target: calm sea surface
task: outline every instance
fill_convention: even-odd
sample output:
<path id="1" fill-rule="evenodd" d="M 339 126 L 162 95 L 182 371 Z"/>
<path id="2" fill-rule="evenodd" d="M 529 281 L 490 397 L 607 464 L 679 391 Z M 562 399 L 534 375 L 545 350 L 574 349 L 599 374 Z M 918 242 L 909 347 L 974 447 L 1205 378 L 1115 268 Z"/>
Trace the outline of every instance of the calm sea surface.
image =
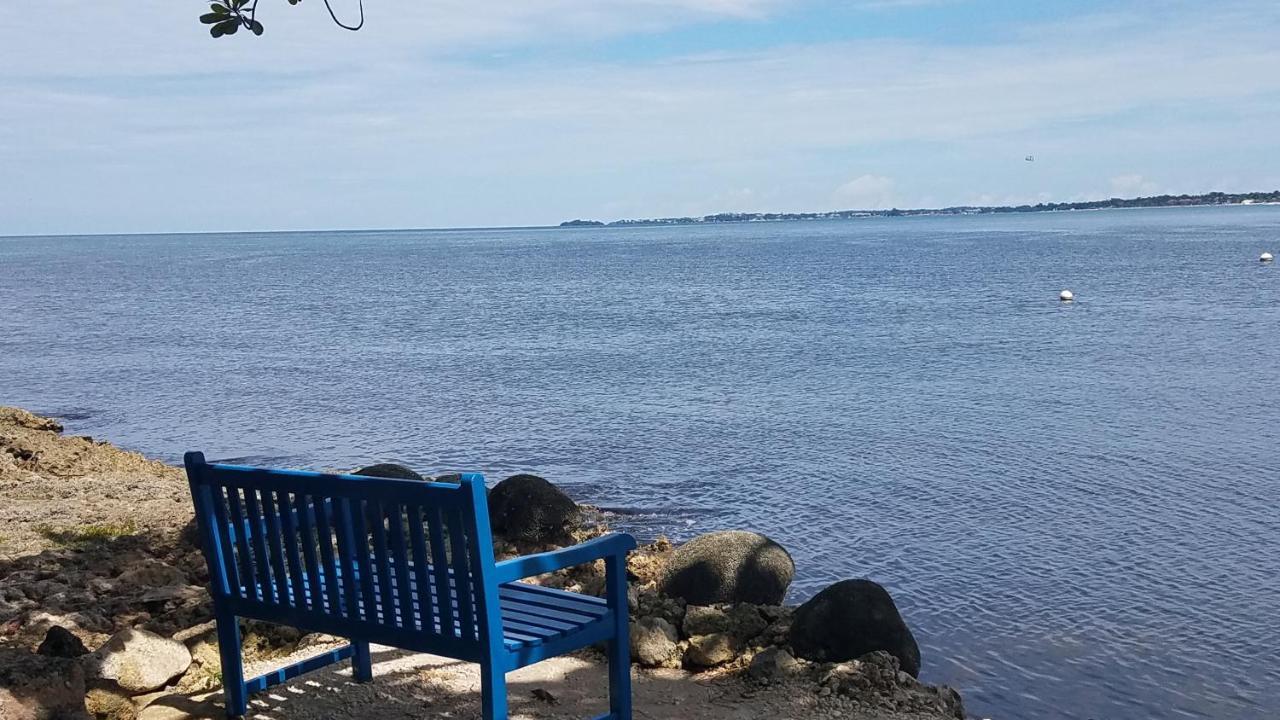
<path id="1" fill-rule="evenodd" d="M 67 426 L 175 462 L 187 448 L 252 463 L 329 469 L 397 459 L 424 471 L 481 470 L 493 481 L 522 470 L 546 475 L 580 500 L 617 510 L 621 524 L 644 536 L 749 527 L 789 547 L 799 568 L 791 599 L 799 602 L 839 578 L 869 577 L 889 587 L 922 645 L 926 679 L 962 688 L 970 711 L 999 718 L 1276 718 L 1280 708 L 1280 268 L 1256 261 L 1262 250 L 1280 251 L 1280 208 L 1260 207 L 621 229 L 0 238 L 0 401 L 67 418 Z M 1064 287 L 1077 293 L 1074 305 L 1056 301 Z"/>

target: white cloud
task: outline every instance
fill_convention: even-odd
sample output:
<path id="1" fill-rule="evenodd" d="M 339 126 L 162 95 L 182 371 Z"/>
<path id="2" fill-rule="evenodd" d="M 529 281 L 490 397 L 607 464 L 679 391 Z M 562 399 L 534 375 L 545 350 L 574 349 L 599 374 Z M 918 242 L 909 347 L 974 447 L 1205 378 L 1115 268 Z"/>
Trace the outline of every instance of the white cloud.
<path id="1" fill-rule="evenodd" d="M 62 229 L 379 226 L 545 222 L 617 208 L 627 214 L 682 214 L 695 198 L 718 198 L 735 209 L 830 209 L 835 187 L 873 203 L 912 205 L 928 194 L 944 205 L 977 196 L 1061 199 L 1114 175 L 1160 176 L 1162 187 L 1207 184 L 1219 177 L 1275 177 L 1264 151 L 1253 153 L 1257 167 L 1215 168 L 1211 179 L 1154 170 L 1124 155 L 1160 145 L 1159 157 L 1198 167 L 1190 152 L 1215 153 L 1274 137 L 1267 124 L 1280 112 L 1280 75 L 1241 69 L 1280 67 L 1280 9 L 1270 5 L 1216 6 L 1211 14 L 1181 6 L 1156 16 L 1116 14 L 1026 31 L 1022 36 L 985 44 L 874 40 L 707 54 L 636 63 L 537 58 L 488 64 L 460 54 L 465 49 L 507 50 L 516 42 L 556 43 L 729 16 L 755 18 L 784 6 L 783 0 L 556 0 L 491 2 L 371 0 L 369 23 L 359 34 L 336 30 L 319 8 L 271 3 L 267 36 L 213 41 L 194 23 L 193 5 L 147 0 L 136 15 L 106 4 L 51 0 L 15 15 L 0 30 L 7 61 L 0 67 L 0 204 L 7 227 Z M 210 190 L 248 183 L 257 201 L 232 216 L 206 202 Z M 872 167 L 920 195 L 901 198 L 872 179 L 849 179 L 848 167 Z M 757 188 L 753 208 L 724 188 Z"/>
<path id="2" fill-rule="evenodd" d="M 849 209 L 888 209 L 896 205 L 895 184 L 891 178 L 875 175 L 865 174 L 843 184 L 835 190 L 835 201 L 838 206 Z"/>
<path id="3" fill-rule="evenodd" d="M 1155 183 L 1146 179 L 1143 175 L 1135 173 L 1117 175 L 1109 180 L 1112 194 L 1117 197 L 1149 196 L 1159 194 L 1159 186 Z"/>

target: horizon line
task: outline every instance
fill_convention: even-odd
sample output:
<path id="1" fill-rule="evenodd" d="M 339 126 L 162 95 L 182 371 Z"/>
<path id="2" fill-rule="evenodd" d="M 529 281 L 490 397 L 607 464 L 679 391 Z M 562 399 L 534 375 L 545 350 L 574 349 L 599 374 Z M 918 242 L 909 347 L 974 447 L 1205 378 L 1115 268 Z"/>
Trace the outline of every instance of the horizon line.
<path id="1" fill-rule="evenodd" d="M 626 229 L 657 226 L 701 224 L 668 222 L 688 219 L 700 220 L 691 216 L 687 218 L 670 217 L 626 218 L 610 221 L 597 221 L 578 218 L 551 225 L 353 228 L 254 230 L 206 230 L 74 233 L 0 234 L 0 240 L 27 238 L 47 238 L 151 236 L 300 234 L 438 232 L 508 231 L 519 230 Z M 710 213 L 700 217 L 705 218 L 729 215 L 749 216 L 776 215 L 813 216 L 864 213 L 876 218 L 894 217 L 893 213 L 903 213 L 905 217 L 928 217 L 932 212 L 940 216 L 963 216 L 955 210 L 993 210 L 1011 208 L 1032 208 L 1056 205 L 1071 205 L 1108 202 L 1134 202 L 1159 198 L 1202 198 L 1215 196 L 1280 195 L 1279 189 L 1268 191 L 1183 193 L 1177 194 L 1168 193 L 1128 198 L 1112 197 L 1095 200 L 1042 202 L 1032 205 L 955 205 L 933 208 L 854 209 L 792 212 L 774 211 L 747 211 Z M 1166 209 L 1182 207 L 1209 207 L 1244 203 L 1198 203 L 1194 204 L 1142 207 L 1110 207 L 1088 208 L 1089 211 L 1147 209 Z M 867 219 L 863 216 L 858 218 L 787 218 L 771 220 L 767 222 L 811 222 L 817 220 L 840 220 Z M 1038 212 L 1077 212 L 1086 210 L 1050 208 Z M 728 220 L 706 224 L 726 224 L 753 222 Z M 574 222 L 587 223 L 578 227 L 565 225 Z M 986 212 L 981 214 L 999 215 L 1007 213 Z"/>

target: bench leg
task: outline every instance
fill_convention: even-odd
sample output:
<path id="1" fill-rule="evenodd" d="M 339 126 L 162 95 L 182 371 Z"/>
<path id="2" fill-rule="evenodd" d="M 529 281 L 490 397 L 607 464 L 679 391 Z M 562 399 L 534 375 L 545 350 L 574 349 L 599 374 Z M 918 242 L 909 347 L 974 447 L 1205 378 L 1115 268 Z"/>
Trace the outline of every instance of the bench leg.
<path id="1" fill-rule="evenodd" d="M 372 668 L 370 648 L 368 642 L 360 642 L 352 640 L 351 644 L 353 649 L 352 661 L 353 675 L 356 682 L 368 682 L 372 680 Z"/>
<path id="2" fill-rule="evenodd" d="M 610 710 L 612 720 L 632 720 L 631 661 L 630 657 L 628 592 L 625 565 L 625 555 L 606 558 L 606 579 L 608 604 L 615 618 L 614 637 L 608 642 Z"/>
<path id="3" fill-rule="evenodd" d="M 226 715 L 230 718 L 243 717 L 247 712 L 247 694 L 243 674 L 243 661 L 241 655 L 241 641 L 237 617 L 233 614 L 218 610 L 215 618 L 224 693 Z"/>
<path id="4" fill-rule="evenodd" d="M 496 661 L 481 662 L 482 686 L 482 720 L 508 720 L 508 713 L 506 679 L 504 668 L 499 667 Z"/>

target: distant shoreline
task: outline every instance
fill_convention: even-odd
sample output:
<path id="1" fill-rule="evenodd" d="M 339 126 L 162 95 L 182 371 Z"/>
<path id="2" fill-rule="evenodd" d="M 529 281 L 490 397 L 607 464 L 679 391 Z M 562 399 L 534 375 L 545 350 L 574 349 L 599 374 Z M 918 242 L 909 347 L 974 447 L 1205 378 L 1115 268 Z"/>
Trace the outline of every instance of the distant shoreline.
<path id="1" fill-rule="evenodd" d="M 677 217 L 642 219 L 622 219 L 609 222 L 577 219 L 560 223 L 560 228 L 586 228 L 687 225 L 734 223 L 833 220 L 885 217 L 976 215 L 1125 209 L 1251 205 L 1280 205 L 1280 190 L 1267 192 L 1235 193 L 1214 192 L 1196 195 L 1165 195 L 1125 199 L 1117 198 L 1095 201 L 1068 203 L 1042 203 L 1034 205 L 1002 206 L 958 206 L 924 209 L 855 210 L 807 213 L 722 213 L 697 217 Z"/>

